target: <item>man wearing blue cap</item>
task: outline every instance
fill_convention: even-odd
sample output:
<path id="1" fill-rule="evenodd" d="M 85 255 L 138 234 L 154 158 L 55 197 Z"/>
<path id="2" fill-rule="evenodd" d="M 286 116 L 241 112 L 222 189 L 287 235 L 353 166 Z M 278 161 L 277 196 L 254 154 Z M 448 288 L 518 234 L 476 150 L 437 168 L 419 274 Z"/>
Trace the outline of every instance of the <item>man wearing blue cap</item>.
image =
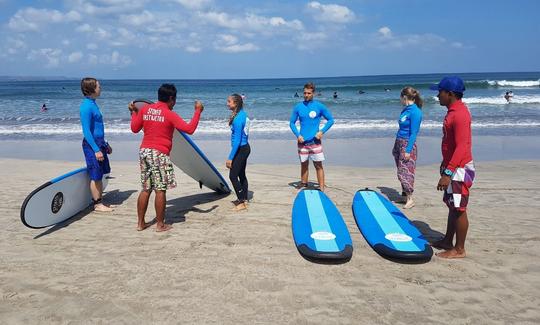
<path id="1" fill-rule="evenodd" d="M 437 190 L 444 191 L 443 200 L 449 209 L 447 228 L 444 238 L 431 244 L 436 248 L 446 250 L 436 255 L 443 258 L 462 258 L 466 256 L 464 245 L 468 229 L 468 218 L 466 209 L 468 204 L 469 190 L 473 183 L 475 175 L 474 165 L 472 156 L 471 115 L 469 109 L 461 100 L 465 89 L 463 81 L 458 77 L 452 76 L 443 78 L 438 84 L 431 87 L 432 90 L 438 90 L 438 96 L 441 106 L 446 106 L 448 110 L 443 123 L 443 135 L 441 147 L 443 159 L 440 168 L 440 179 L 437 186 Z M 454 233 L 456 237 L 455 246 L 453 243 Z"/>

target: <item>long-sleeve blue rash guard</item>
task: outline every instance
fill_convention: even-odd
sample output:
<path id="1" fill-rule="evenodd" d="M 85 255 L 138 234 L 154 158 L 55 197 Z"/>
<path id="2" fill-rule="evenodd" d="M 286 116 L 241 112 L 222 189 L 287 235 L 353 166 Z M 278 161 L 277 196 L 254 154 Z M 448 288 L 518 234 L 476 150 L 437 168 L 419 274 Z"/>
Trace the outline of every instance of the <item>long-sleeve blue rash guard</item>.
<path id="1" fill-rule="evenodd" d="M 95 152 L 97 152 L 101 150 L 97 143 L 96 144 L 96 139 L 104 140 L 104 127 L 103 118 L 101 113 L 94 99 L 86 97 L 82 102 L 80 106 L 80 117 L 84 139 L 85 139 Z"/>
<path id="2" fill-rule="evenodd" d="M 312 141 L 319 130 L 320 126 L 321 117 L 324 117 L 327 121 L 321 131 L 324 133 L 329 130 L 334 123 L 334 120 L 330 112 L 326 106 L 318 101 L 314 100 L 309 101 L 303 101 L 295 106 L 291 115 L 290 122 L 290 128 L 297 138 L 301 135 L 304 139 L 305 143 Z M 296 124 L 297 119 L 300 121 L 300 130 L 297 129 Z"/>
<path id="3" fill-rule="evenodd" d="M 418 133 L 419 132 L 422 119 L 422 111 L 416 104 L 412 104 L 405 107 L 402 111 L 398 122 L 399 124 L 399 129 L 396 135 L 397 138 L 407 139 L 408 143 L 405 152 L 410 153 L 416 141 Z"/>
<path id="4" fill-rule="evenodd" d="M 231 150 L 228 159 L 233 160 L 239 148 L 244 145 L 248 144 L 249 130 L 249 124 L 250 122 L 245 111 L 241 109 L 234 118 L 231 127 Z"/>

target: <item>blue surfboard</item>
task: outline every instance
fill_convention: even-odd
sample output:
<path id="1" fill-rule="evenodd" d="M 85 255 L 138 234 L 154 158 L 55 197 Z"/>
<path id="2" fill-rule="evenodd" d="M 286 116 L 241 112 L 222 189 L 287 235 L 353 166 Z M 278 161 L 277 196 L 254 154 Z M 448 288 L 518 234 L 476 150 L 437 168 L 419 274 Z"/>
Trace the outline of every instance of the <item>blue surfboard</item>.
<path id="1" fill-rule="evenodd" d="M 303 190 L 298 193 L 293 205 L 292 214 L 292 232 L 296 246 L 301 255 L 309 259 L 320 260 L 348 261 L 352 256 L 353 249 L 352 242 L 348 229 L 341 215 L 336 207 L 328 197 L 322 192 L 318 190 Z"/>
<path id="2" fill-rule="evenodd" d="M 429 261 L 433 254 L 433 250 L 422 234 L 399 209 L 380 193 L 367 189 L 358 191 L 354 197 L 352 207 L 354 217 L 358 227 L 366 240 L 373 249 L 382 256 L 391 259 L 413 262 L 418 262 Z"/>

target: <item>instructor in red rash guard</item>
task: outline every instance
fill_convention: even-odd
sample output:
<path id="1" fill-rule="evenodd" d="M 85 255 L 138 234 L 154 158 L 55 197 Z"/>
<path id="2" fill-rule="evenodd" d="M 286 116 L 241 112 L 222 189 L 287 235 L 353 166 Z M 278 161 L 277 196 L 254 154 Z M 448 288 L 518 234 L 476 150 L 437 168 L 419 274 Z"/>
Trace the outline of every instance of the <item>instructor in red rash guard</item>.
<path id="1" fill-rule="evenodd" d="M 437 186 L 437 190 L 444 191 L 443 200 L 449 208 L 447 230 L 444 238 L 431 245 L 436 248 L 446 250 L 436 255 L 443 258 L 462 258 L 466 256 L 465 247 L 465 241 L 468 229 L 468 218 L 466 209 L 469 201 L 469 190 L 473 183 L 475 175 L 474 165 L 472 155 L 471 126 L 471 115 L 468 108 L 461 100 L 465 89 L 463 81 L 458 77 L 445 77 L 437 84 L 430 88 L 439 91 L 438 96 L 441 106 L 446 106 L 448 110 L 443 123 L 442 155 L 443 159 L 440 169 L 440 179 Z M 454 233 L 456 237 L 456 242 L 454 246 L 453 242 Z"/>
<path id="2" fill-rule="evenodd" d="M 158 103 L 146 105 L 138 111 L 132 101 L 128 107 L 131 113 L 131 132 L 138 133 L 142 129 L 144 134 L 139 153 L 142 189 L 139 195 L 137 203 L 138 223 L 137 230 L 142 231 L 150 225 L 145 222 L 145 216 L 152 189 L 156 194 L 155 200 L 156 218 L 156 231 L 160 232 L 170 230 L 172 226 L 164 223 L 166 203 L 166 190 L 176 187 L 174 171 L 169 155 L 172 147 L 173 133 L 175 129 L 192 135 L 198 126 L 201 113 L 204 108 L 201 102 L 196 101 L 194 114 L 190 122 L 186 123 L 182 118 L 172 111 L 176 103 L 177 90 L 173 84 L 163 84 L 158 91 Z"/>

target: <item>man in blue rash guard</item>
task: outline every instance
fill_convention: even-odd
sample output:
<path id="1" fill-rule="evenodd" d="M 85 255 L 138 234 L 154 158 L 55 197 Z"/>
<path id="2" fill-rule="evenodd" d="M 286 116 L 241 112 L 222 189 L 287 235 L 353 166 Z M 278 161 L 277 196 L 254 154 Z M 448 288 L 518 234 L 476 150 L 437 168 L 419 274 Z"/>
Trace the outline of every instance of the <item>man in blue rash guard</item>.
<path id="1" fill-rule="evenodd" d="M 315 91 L 315 85 L 311 82 L 304 85 L 304 101 L 295 106 L 291 115 L 290 122 L 290 128 L 297 138 L 298 152 L 301 164 L 301 181 L 298 187 L 300 189 L 306 187 L 308 183 L 309 163 L 309 158 L 313 161 L 317 174 L 317 178 L 320 190 L 324 191 L 325 187 L 325 183 L 323 166 L 324 156 L 322 144 L 322 138 L 324 133 L 334 124 L 334 120 L 330 112 L 326 106 L 320 102 L 313 99 Z M 327 121 L 321 130 L 320 125 L 321 117 L 324 117 Z M 300 130 L 297 129 L 296 123 L 299 119 L 300 123 Z"/>
<path id="2" fill-rule="evenodd" d="M 103 175 L 110 173 L 110 167 L 108 158 L 108 154 L 112 154 L 112 149 L 104 138 L 104 127 L 102 115 L 96 103 L 96 98 L 100 96 L 101 92 L 100 82 L 93 78 L 83 78 L 81 82 L 81 91 L 85 97 L 80 106 L 80 117 L 84 139 L 83 138 L 82 146 L 87 166 L 87 170 L 90 180 L 90 189 L 93 201 L 95 211 L 102 212 L 110 212 L 114 210 L 111 207 L 104 205 L 102 201 L 102 193 L 103 189 L 102 182 Z"/>

